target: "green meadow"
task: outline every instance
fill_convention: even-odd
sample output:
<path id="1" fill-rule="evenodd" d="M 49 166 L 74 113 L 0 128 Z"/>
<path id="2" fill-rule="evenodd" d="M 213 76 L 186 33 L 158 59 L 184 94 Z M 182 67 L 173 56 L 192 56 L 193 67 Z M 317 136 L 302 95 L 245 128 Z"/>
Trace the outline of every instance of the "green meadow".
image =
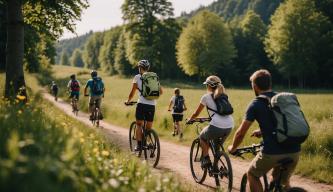
<path id="1" fill-rule="evenodd" d="M 185 189 L 168 174 L 153 174 L 148 166 L 129 154 L 121 152 L 116 146 L 112 145 L 108 139 L 95 129 L 91 129 L 80 122 L 66 115 L 59 109 L 55 107 L 50 103 L 43 100 L 41 96 L 38 92 L 41 88 L 34 76 L 28 74 L 27 81 L 29 86 L 30 99 L 29 104 L 25 105 L 17 101 L 13 103 L 3 99 L 0 99 L 0 191 L 94 191 L 98 192 L 105 191 L 183 191 L 192 190 L 191 187 Z M 0 73 L 0 81 L 4 83 L 4 75 Z M 3 93 L 3 85 L 1 82 L 0 87 L 0 92 Z"/>
<path id="2" fill-rule="evenodd" d="M 311 134 L 307 141 L 303 144 L 301 160 L 297 168 L 297 173 L 301 175 L 307 176 L 322 182 L 333 183 L 333 92 L 329 91 L 303 90 L 286 90 L 279 88 L 278 91 L 292 91 L 298 93 L 298 98 L 309 123 L 311 127 Z M 188 146 L 196 136 L 195 126 L 183 126 L 184 130 L 184 139 L 181 141 L 171 135 L 172 129 L 172 119 L 170 114 L 167 110 L 170 99 L 173 94 L 173 89 L 177 87 L 181 88 L 181 94 L 184 95 L 188 109 L 185 113 L 184 118 L 189 117 L 196 108 L 199 103 L 201 97 L 206 91 L 203 85 L 184 82 L 162 81 L 162 85 L 164 89 L 164 94 L 159 98 L 154 123 L 154 127 L 158 132 L 159 136 L 164 139 Z M 130 124 L 134 119 L 135 107 L 125 107 L 124 102 L 128 96 L 131 86 L 132 78 L 122 78 L 115 76 L 108 76 L 100 72 L 106 87 L 106 92 L 102 104 L 103 111 L 107 121 L 113 124 L 128 128 Z M 250 84 L 248 89 L 235 89 L 226 87 L 230 99 L 235 111 L 233 115 L 235 122 L 235 130 L 242 120 L 248 104 L 254 97 L 254 93 L 250 90 Z M 66 86 L 69 79 L 69 74 L 77 74 L 79 79 L 83 85 L 90 75 L 88 70 L 80 68 L 57 66 L 53 66 L 53 75 L 60 87 L 60 96 L 67 98 Z M 88 107 L 87 100 L 81 92 L 80 106 L 81 110 L 86 111 Z M 261 140 L 247 136 L 242 145 L 246 145 L 259 142 Z M 48 78 L 40 78 L 46 86 L 52 79 L 50 75 L 47 75 Z M 226 142 L 226 145 L 230 144 L 232 137 L 231 135 Z M 254 124 L 250 131 L 258 128 L 258 124 Z M 201 117 L 207 117 L 207 112 L 203 111 Z"/>

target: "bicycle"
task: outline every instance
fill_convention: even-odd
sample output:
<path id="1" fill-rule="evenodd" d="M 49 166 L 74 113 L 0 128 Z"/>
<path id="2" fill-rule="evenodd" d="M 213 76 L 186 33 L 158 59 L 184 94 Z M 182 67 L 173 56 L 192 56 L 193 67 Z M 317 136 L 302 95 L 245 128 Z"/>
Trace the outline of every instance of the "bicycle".
<path id="1" fill-rule="evenodd" d="M 93 104 L 94 105 L 93 112 L 91 114 L 92 116 L 91 121 L 94 127 L 95 125 L 98 128 L 100 124 L 100 120 L 101 114 L 99 106 L 96 104 L 98 104 L 97 102 L 99 101 L 95 100 Z M 84 96 L 88 96 L 90 95 L 86 95 Z"/>
<path id="2" fill-rule="evenodd" d="M 283 172 L 286 171 L 286 166 L 293 162 L 294 161 L 290 158 L 285 158 L 281 160 L 280 159 L 278 166 L 280 170 L 276 181 L 268 182 L 267 173 L 262 176 L 263 177 L 264 185 L 264 191 L 267 192 L 305 192 L 305 190 L 301 188 L 297 187 L 293 187 L 287 190 L 284 190 L 282 185 L 281 182 L 281 177 Z M 260 152 L 263 146 L 263 142 L 259 144 L 252 144 L 251 146 L 247 146 L 240 148 L 237 149 L 236 152 L 232 153 L 232 155 L 240 157 L 244 159 L 243 154 L 251 153 L 255 156 Z M 245 173 L 242 178 L 241 181 L 240 192 L 243 192 L 250 191 L 249 187 L 247 183 L 247 173 Z"/>
<path id="3" fill-rule="evenodd" d="M 78 107 L 78 100 L 74 95 L 71 99 L 72 111 L 75 116 L 78 116 L 78 110 L 79 112 Z"/>
<path id="4" fill-rule="evenodd" d="M 196 182 L 202 184 L 205 180 L 207 175 L 207 171 L 210 177 L 214 177 L 216 186 L 219 187 L 221 186 L 221 182 L 223 179 L 223 185 L 222 187 L 227 189 L 227 191 L 231 191 L 233 184 L 233 175 L 231 163 L 230 159 L 228 155 L 225 151 L 223 147 L 222 139 L 220 138 L 216 140 L 210 140 L 209 145 L 214 158 L 213 163 L 207 168 L 202 168 L 201 165 L 202 151 L 200 145 L 200 140 L 198 136 L 192 143 L 190 153 L 190 162 L 191 172 L 193 177 Z M 199 135 L 202 129 L 199 125 L 205 122 L 211 121 L 211 118 L 197 118 L 194 120 L 185 124 L 190 125 L 197 122 L 196 127 L 197 135 Z"/>
<path id="5" fill-rule="evenodd" d="M 153 167 L 156 167 L 158 164 L 160 156 L 160 145 L 159 138 L 156 132 L 152 129 L 146 129 L 146 121 L 144 121 L 144 124 L 142 128 L 142 138 L 141 147 L 138 148 L 141 150 L 135 151 L 135 146 L 137 142 L 136 138 L 136 134 L 137 128 L 136 121 L 133 121 L 130 126 L 129 135 L 129 140 L 130 148 L 131 152 L 136 153 L 137 156 L 140 157 L 142 156 L 142 150 L 143 152 L 143 157 L 147 162 L 147 163 Z M 126 107 L 127 106 L 132 106 L 136 104 L 138 103 L 136 102 L 131 102 L 127 103 L 125 102 Z"/>

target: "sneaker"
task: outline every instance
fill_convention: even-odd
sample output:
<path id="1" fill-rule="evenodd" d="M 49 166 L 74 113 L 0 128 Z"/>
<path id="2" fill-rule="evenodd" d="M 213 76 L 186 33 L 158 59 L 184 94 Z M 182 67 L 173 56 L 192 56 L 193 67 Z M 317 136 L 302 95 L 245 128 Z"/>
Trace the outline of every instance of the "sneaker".
<path id="1" fill-rule="evenodd" d="M 138 152 L 142 150 L 141 145 L 137 145 L 134 150 L 136 152 Z"/>
<path id="2" fill-rule="evenodd" d="M 201 166 L 203 169 L 207 168 L 211 166 L 211 161 L 208 155 L 207 156 L 202 158 L 201 161 Z"/>

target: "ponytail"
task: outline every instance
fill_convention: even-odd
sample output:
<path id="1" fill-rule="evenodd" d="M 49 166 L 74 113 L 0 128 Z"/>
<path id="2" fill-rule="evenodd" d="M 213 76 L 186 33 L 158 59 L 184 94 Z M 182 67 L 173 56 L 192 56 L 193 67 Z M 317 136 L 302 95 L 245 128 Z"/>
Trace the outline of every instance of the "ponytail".
<path id="1" fill-rule="evenodd" d="M 223 94 L 225 94 L 225 89 L 222 83 L 219 83 L 214 91 L 214 99 L 215 99 L 222 95 Z"/>

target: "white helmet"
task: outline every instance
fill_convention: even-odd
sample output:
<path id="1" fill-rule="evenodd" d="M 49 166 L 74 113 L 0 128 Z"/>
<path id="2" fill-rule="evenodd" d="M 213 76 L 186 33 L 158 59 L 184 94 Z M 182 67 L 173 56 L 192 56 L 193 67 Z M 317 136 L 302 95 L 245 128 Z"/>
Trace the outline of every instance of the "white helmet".
<path id="1" fill-rule="evenodd" d="M 140 60 L 137 65 L 138 67 L 142 67 L 143 69 L 148 70 L 150 68 L 150 64 L 148 60 Z"/>

